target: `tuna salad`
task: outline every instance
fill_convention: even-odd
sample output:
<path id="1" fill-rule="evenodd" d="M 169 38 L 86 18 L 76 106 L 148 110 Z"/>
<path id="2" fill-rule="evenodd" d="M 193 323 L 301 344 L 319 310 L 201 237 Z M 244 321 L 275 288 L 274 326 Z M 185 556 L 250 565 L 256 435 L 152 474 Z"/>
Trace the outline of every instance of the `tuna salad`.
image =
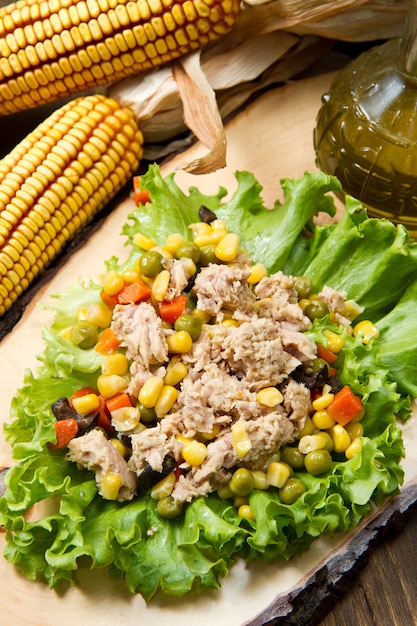
<path id="1" fill-rule="evenodd" d="M 150 243 L 126 277 L 111 272 L 103 278 L 102 305 L 110 311 L 108 325 L 94 348 L 103 355 L 102 373 L 97 382 L 98 389 L 83 389 L 71 399 L 61 399 L 52 407 L 59 422 L 63 417 L 75 419 L 79 429 L 68 442 L 67 460 L 94 472 L 99 491 L 104 498 L 125 501 L 150 488 L 156 499 L 168 498 L 174 510 L 180 512 L 182 504 L 215 491 L 227 495 L 235 482 L 281 487 L 292 467 L 281 461 L 281 452 L 289 445 L 312 436 L 309 429 L 313 407 L 312 387 L 321 385 L 329 399 L 333 399 L 340 386 L 328 362 L 318 358 L 316 344 L 307 334 L 316 315 L 331 315 L 340 324 L 350 327 L 344 293 L 326 287 L 318 294 L 311 294 L 311 286 L 305 277 L 286 276 L 281 271 L 268 275 L 263 265 L 253 263 L 241 247 L 237 236 L 227 232 L 226 223 L 213 216 L 210 222 L 192 223 L 193 240 L 190 244 L 174 233 L 163 248 Z M 83 340 L 88 341 L 88 321 L 81 320 Z M 324 436 L 318 448 L 331 459 Z M 62 415 L 59 405 L 64 400 L 72 414 Z M 302 454 L 316 451 L 316 445 L 311 442 Z M 235 495 L 247 489 L 235 486 Z M 358 397 L 357 414 L 362 408 Z M 336 422 L 330 418 L 329 427 Z"/>

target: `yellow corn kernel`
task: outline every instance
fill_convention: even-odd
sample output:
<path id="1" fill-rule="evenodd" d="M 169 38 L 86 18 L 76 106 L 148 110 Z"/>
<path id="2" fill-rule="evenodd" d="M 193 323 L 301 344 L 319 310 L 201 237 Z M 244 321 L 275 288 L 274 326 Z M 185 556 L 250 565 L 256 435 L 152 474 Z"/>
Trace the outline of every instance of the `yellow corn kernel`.
<path id="1" fill-rule="evenodd" d="M 348 460 L 352 458 L 360 451 L 362 444 L 361 440 L 358 438 L 354 438 L 350 444 L 345 451 L 345 455 Z"/>
<path id="2" fill-rule="evenodd" d="M 325 409 L 333 402 L 334 398 L 334 394 L 329 392 L 330 393 L 324 393 L 313 401 L 312 404 L 312 408 L 316 411 L 321 411 Z"/>
<path id="3" fill-rule="evenodd" d="M 120 475 L 114 473 L 110 473 L 103 476 L 100 485 L 100 493 L 103 498 L 109 500 L 116 500 L 118 497 L 120 489 L 122 485 L 122 480 Z"/>
<path id="4" fill-rule="evenodd" d="M 167 238 L 165 242 L 164 247 L 174 258 L 178 249 L 184 242 L 184 238 L 181 234 L 177 233 L 171 233 Z"/>
<path id="5" fill-rule="evenodd" d="M 259 283 L 266 275 L 267 277 L 267 270 L 263 264 L 259 263 L 256 264 L 250 267 L 250 274 L 247 280 L 249 284 L 253 285 Z"/>
<path id="6" fill-rule="evenodd" d="M 109 441 L 114 448 L 123 458 L 127 458 L 129 452 L 128 448 L 124 445 L 120 439 L 116 438 L 111 438 Z"/>
<path id="7" fill-rule="evenodd" d="M 301 298 L 298 302 L 299 307 L 304 311 L 307 306 L 311 303 L 309 299 L 307 298 Z"/>
<path id="8" fill-rule="evenodd" d="M 162 388 L 155 405 L 155 413 L 158 418 L 162 418 L 169 413 L 176 401 L 178 396 L 178 390 L 173 386 L 165 384 Z"/>
<path id="9" fill-rule="evenodd" d="M 214 424 L 213 429 L 209 432 L 202 432 L 201 434 L 204 439 L 209 440 L 215 439 L 219 434 L 222 427 L 218 424 Z"/>
<path id="10" fill-rule="evenodd" d="M 266 472 L 265 472 L 261 470 L 254 470 L 251 472 L 254 479 L 254 487 L 255 489 L 264 490 L 268 489 L 269 485 Z"/>
<path id="11" fill-rule="evenodd" d="M 170 360 L 167 366 L 164 378 L 164 384 L 169 385 L 174 387 L 181 382 L 186 375 L 188 371 L 186 365 L 182 362 L 178 356 L 173 356 Z"/>
<path id="12" fill-rule="evenodd" d="M 330 428 L 335 425 L 335 420 L 329 415 L 328 411 L 324 409 L 315 412 L 311 418 L 313 423 L 316 428 L 320 430 L 324 430 Z"/>
<path id="13" fill-rule="evenodd" d="M 289 478 L 292 472 L 290 466 L 280 461 L 274 461 L 269 464 L 266 473 L 267 481 L 269 485 L 277 488 L 281 488 Z"/>
<path id="14" fill-rule="evenodd" d="M 235 451 L 238 456 L 242 458 L 249 452 L 252 447 L 252 444 L 246 430 L 246 425 L 243 420 L 239 420 L 232 425 L 231 430 L 232 444 Z"/>
<path id="15" fill-rule="evenodd" d="M 185 462 L 194 467 L 202 464 L 206 458 L 208 453 L 206 445 L 204 443 L 194 440 L 193 440 L 186 444 L 182 450 L 182 455 Z"/>
<path id="16" fill-rule="evenodd" d="M 303 454 L 307 454 L 310 452 L 323 449 L 325 444 L 324 440 L 319 433 L 317 433 L 310 435 L 306 435 L 300 438 L 298 445 L 299 451 Z"/>
<path id="17" fill-rule="evenodd" d="M 266 387 L 258 392 L 256 395 L 256 400 L 261 404 L 270 408 L 277 406 L 282 403 L 283 399 L 282 393 L 275 387 Z"/>
<path id="18" fill-rule="evenodd" d="M 139 272 L 134 269 L 128 269 L 123 271 L 121 275 L 125 283 L 130 284 L 131 284 L 140 280 L 141 280 L 141 276 L 140 272 Z"/>
<path id="19" fill-rule="evenodd" d="M 97 387 L 100 394 L 107 400 L 123 390 L 127 387 L 127 381 L 125 377 L 118 375 L 113 374 L 107 375 L 102 374 L 98 377 L 97 382 Z"/>
<path id="20" fill-rule="evenodd" d="M 155 407 L 156 403 L 164 385 L 164 381 L 163 377 L 154 375 L 149 377 L 144 383 L 140 390 L 138 398 L 140 403 L 146 408 L 151 408 Z"/>
<path id="21" fill-rule="evenodd" d="M 103 358 L 101 366 L 101 370 L 103 375 L 113 375 L 124 376 L 128 372 L 129 364 L 128 360 L 124 354 L 120 352 L 117 352 L 112 354 L 108 355 Z"/>
<path id="22" fill-rule="evenodd" d="M 155 485 L 152 488 L 150 494 L 152 498 L 156 500 L 160 500 L 165 497 L 169 496 L 172 493 L 176 480 L 175 472 L 172 472 L 165 477 Z"/>
<path id="23" fill-rule="evenodd" d="M 221 219 L 217 218 L 210 223 L 211 228 L 215 231 L 222 231 L 227 232 L 227 225 L 226 220 Z"/>
<path id="24" fill-rule="evenodd" d="M 148 251 L 158 245 L 157 244 L 157 243 L 149 237 L 144 235 L 144 234 L 138 232 L 134 235 L 133 240 L 134 245 L 146 251 Z"/>
<path id="25" fill-rule="evenodd" d="M 163 301 L 167 292 L 170 280 L 170 271 L 165 269 L 160 272 L 155 278 L 152 285 L 152 297 L 155 302 L 159 303 Z"/>
<path id="26" fill-rule="evenodd" d="M 138 425 L 140 421 L 140 414 L 139 410 L 135 407 L 122 407 L 111 412 L 111 418 L 112 424 L 117 431 L 122 433 L 125 432 L 129 432 L 135 429 Z"/>
<path id="27" fill-rule="evenodd" d="M 181 330 L 182 331 L 177 331 L 167 337 L 168 351 L 172 354 L 182 354 L 186 353 L 191 349 L 192 345 L 192 340 L 191 336 L 187 331 Z"/>
<path id="28" fill-rule="evenodd" d="M 99 408 L 99 399 L 98 395 L 94 393 L 90 393 L 73 399 L 72 402 L 74 408 L 78 413 L 82 415 L 86 415 L 95 411 Z"/>
<path id="29" fill-rule="evenodd" d="M 351 438 L 348 432 L 343 426 L 339 424 L 335 424 L 329 431 L 334 443 L 334 452 L 341 453 L 345 452 L 351 443 Z"/>
<path id="30" fill-rule="evenodd" d="M 191 277 L 195 275 L 197 271 L 197 267 L 195 263 L 192 258 L 186 257 L 181 257 L 181 262 L 186 272 L 188 273 L 189 277 Z"/>
<path id="31" fill-rule="evenodd" d="M 110 270 L 103 278 L 103 289 L 106 294 L 111 296 L 114 295 L 123 288 L 124 284 L 124 280 L 116 270 Z"/>
<path id="32" fill-rule="evenodd" d="M 103 304 L 97 303 L 93 303 L 86 308 L 85 313 L 85 319 L 100 328 L 106 328 L 110 326 L 112 319 L 112 311 L 108 307 Z"/>
<path id="33" fill-rule="evenodd" d="M 186 444 L 190 443 L 191 439 L 192 440 L 190 437 L 186 437 L 184 434 L 180 433 L 175 436 L 175 438 L 176 440 L 181 443 Z"/>
<path id="34" fill-rule="evenodd" d="M 83 321 L 87 319 L 86 314 L 86 308 L 84 307 L 79 309 L 78 309 L 76 313 L 76 317 L 77 321 Z"/>
<path id="35" fill-rule="evenodd" d="M 237 320 L 233 319 L 225 319 L 222 323 L 226 328 L 237 327 L 241 326 L 240 325 L 240 324 Z"/>
<path id="36" fill-rule="evenodd" d="M 344 347 L 345 343 L 345 338 L 340 335 L 334 332 L 329 330 L 325 330 L 324 333 L 328 341 L 327 348 L 336 354 L 340 352 Z"/>
<path id="37" fill-rule="evenodd" d="M 236 259 L 239 251 L 240 240 L 238 235 L 234 233 L 228 233 L 220 240 L 215 249 L 215 256 L 220 260 L 226 262 L 230 262 Z"/>
<path id="38" fill-rule="evenodd" d="M 303 436 L 312 435 L 317 429 L 313 423 L 311 417 L 307 416 L 305 423 L 302 429 L 299 434 L 299 435 L 300 440 Z"/>
<path id="39" fill-rule="evenodd" d="M 167 250 L 163 247 L 158 245 L 153 246 L 150 251 L 155 252 L 156 252 L 162 256 L 162 258 L 171 260 L 173 257 L 173 255 Z"/>
<path id="40" fill-rule="evenodd" d="M 239 506 L 238 510 L 238 514 L 240 517 L 254 521 L 256 521 L 256 518 L 251 506 L 248 504 L 243 504 Z"/>
<path id="41" fill-rule="evenodd" d="M 359 314 L 363 312 L 364 308 L 356 303 L 354 300 L 346 300 L 344 304 L 344 308 L 343 315 L 348 319 L 351 321 L 355 319 Z"/>
<path id="42" fill-rule="evenodd" d="M 352 440 L 359 437 L 362 437 L 364 433 L 364 429 L 363 425 L 359 422 L 352 422 L 353 421 L 350 422 L 344 426 L 346 430 L 349 434 Z"/>
<path id="43" fill-rule="evenodd" d="M 71 332 L 71 328 L 73 327 L 66 327 L 59 333 L 60 337 L 64 339 L 65 340 L 70 341 Z"/>
<path id="44" fill-rule="evenodd" d="M 211 317 L 211 314 L 203 310 L 196 308 L 192 310 L 192 315 L 193 315 L 199 318 L 204 323 L 202 324 L 206 324 L 210 321 Z"/>
<path id="45" fill-rule="evenodd" d="M 210 224 L 205 222 L 197 222 L 189 225 L 188 228 L 192 232 L 193 236 L 194 237 L 202 235 L 211 235 L 212 231 L 212 228 Z"/>
<path id="46" fill-rule="evenodd" d="M 364 344 L 368 344 L 373 338 L 378 338 L 380 334 L 378 329 L 370 320 L 364 320 L 355 325 L 353 329 L 354 336 L 362 335 L 362 340 Z"/>

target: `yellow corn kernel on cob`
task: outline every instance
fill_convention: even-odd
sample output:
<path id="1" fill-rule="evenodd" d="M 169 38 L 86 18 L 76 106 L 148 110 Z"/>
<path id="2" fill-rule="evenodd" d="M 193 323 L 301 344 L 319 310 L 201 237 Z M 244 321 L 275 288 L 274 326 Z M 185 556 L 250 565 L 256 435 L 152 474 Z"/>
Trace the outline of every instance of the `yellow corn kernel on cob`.
<path id="1" fill-rule="evenodd" d="M 2 115 L 37 106 L 48 102 L 151 69 L 204 45 L 227 32 L 234 24 L 239 8 L 239 0 L 125 0 L 19 0 L 0 9 L 0 114 Z"/>
<path id="2" fill-rule="evenodd" d="M 113 100 L 102 95 L 94 95 L 74 100 L 60 108 L 42 123 L 0 161 L 0 317 L 43 269 L 61 250 L 67 241 L 88 222 L 127 182 L 138 166 L 142 153 L 143 139 L 133 113 Z"/>

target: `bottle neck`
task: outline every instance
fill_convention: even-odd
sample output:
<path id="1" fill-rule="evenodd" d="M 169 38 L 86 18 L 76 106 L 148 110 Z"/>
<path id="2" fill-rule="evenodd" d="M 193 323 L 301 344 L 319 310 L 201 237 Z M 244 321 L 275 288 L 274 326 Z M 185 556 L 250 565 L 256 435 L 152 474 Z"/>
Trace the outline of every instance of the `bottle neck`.
<path id="1" fill-rule="evenodd" d="M 409 6 L 404 29 L 400 44 L 399 69 L 406 74 L 417 79 L 417 0 L 409 0 Z"/>

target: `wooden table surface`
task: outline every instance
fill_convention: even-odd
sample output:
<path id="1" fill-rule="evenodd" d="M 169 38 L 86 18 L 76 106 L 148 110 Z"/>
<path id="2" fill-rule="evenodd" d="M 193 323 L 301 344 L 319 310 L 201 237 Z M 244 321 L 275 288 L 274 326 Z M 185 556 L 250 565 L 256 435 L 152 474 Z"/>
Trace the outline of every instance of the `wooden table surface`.
<path id="1" fill-rule="evenodd" d="M 417 622 L 417 507 L 413 506 L 402 518 L 399 526 L 390 526 L 385 536 L 369 554 L 367 559 L 362 559 L 355 570 L 351 572 L 340 589 L 330 595 L 330 611 L 321 619 L 317 616 L 310 622 L 305 622 L 304 626 L 319 624 L 323 626 L 411 626 Z M 3 150 L 7 144 L 7 136 L 10 131 L 10 126 L 0 119 L 0 135 L 3 141 Z M 304 154 L 300 162 L 312 163 L 311 146 L 308 153 Z M 303 122 L 311 127 L 314 122 L 314 115 L 310 112 Z M 19 121 L 19 134 L 23 134 L 24 126 Z M 27 125 L 31 125 L 36 117 L 35 112 Z M 317 98 L 312 102 L 312 106 L 317 108 L 318 102 Z M 286 176 L 287 172 L 280 172 L 279 177 Z M 289 168 L 293 168 L 293 163 L 288 163 Z M 322 87 L 320 84 L 317 95 Z M 295 623 L 289 620 L 288 624 Z M 321 85 L 325 86 L 326 81 Z"/>

